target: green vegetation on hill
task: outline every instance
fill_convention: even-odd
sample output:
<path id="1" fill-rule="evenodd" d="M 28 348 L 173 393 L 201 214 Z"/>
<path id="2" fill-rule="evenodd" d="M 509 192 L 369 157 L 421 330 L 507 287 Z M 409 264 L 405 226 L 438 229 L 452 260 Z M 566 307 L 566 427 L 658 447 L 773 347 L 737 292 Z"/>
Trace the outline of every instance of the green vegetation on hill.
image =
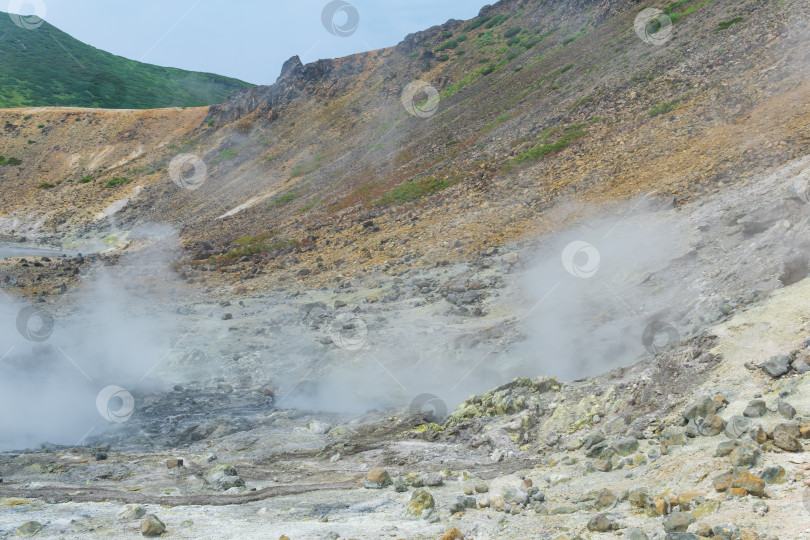
<path id="1" fill-rule="evenodd" d="M 0 12 L 0 108 L 35 106 L 62 106 L 139 109 L 184 106 L 202 106 L 220 103 L 235 90 L 252 86 L 239 80 L 217 75 L 156 66 L 127 59 L 105 52 L 80 42 L 46 22 L 36 29 L 29 30 L 16 26 L 6 12 Z"/>

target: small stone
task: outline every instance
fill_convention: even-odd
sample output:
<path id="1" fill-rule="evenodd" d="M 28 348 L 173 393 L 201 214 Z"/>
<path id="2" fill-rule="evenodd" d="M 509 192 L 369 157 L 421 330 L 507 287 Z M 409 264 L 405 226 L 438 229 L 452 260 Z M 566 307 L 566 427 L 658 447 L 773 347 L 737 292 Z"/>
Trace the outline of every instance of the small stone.
<path id="1" fill-rule="evenodd" d="M 719 474 L 712 479 L 712 484 L 714 484 L 714 489 L 721 492 L 727 491 L 731 488 L 731 484 L 734 479 L 734 475 L 730 473 L 723 473 Z"/>
<path id="2" fill-rule="evenodd" d="M 780 415 L 789 420 L 794 418 L 796 411 L 794 407 L 787 402 L 780 400 L 777 405 L 777 411 Z"/>
<path id="3" fill-rule="evenodd" d="M 485 482 L 481 481 L 475 484 L 474 488 L 477 493 L 486 493 L 490 490 L 488 486 Z"/>
<path id="4" fill-rule="evenodd" d="M 782 466 L 776 465 L 767 468 L 762 472 L 761 477 L 767 484 L 781 484 L 785 482 L 786 478 L 786 471 Z"/>
<path id="5" fill-rule="evenodd" d="M 670 514 L 664 519 L 663 524 L 664 528 L 667 533 L 674 532 L 685 532 L 690 525 L 696 521 L 692 514 L 689 512 L 677 512 Z"/>
<path id="6" fill-rule="evenodd" d="M 146 515 L 146 510 L 143 506 L 135 504 L 130 505 L 126 505 L 117 515 L 119 520 L 133 520 L 140 519 Z"/>
<path id="7" fill-rule="evenodd" d="M 698 429 L 698 433 L 703 436 L 710 437 L 718 435 L 723 432 L 725 425 L 723 418 L 717 415 L 709 415 L 701 422 Z"/>
<path id="8" fill-rule="evenodd" d="M 525 505 L 528 501 L 528 497 L 527 493 L 521 490 L 514 488 L 508 488 L 504 493 L 503 497 L 504 501 L 510 504 L 515 505 Z"/>
<path id="9" fill-rule="evenodd" d="M 602 489 L 598 494 L 596 499 L 594 502 L 594 506 L 597 510 L 601 510 L 611 508 L 617 503 L 618 498 L 615 493 L 608 489 Z"/>
<path id="10" fill-rule="evenodd" d="M 406 492 L 408 489 L 407 485 L 404 478 L 401 476 L 397 476 L 396 480 L 394 482 L 394 488 L 395 492 Z"/>
<path id="11" fill-rule="evenodd" d="M 589 520 L 587 526 L 588 530 L 595 532 L 606 532 L 619 529 L 619 525 L 611 518 L 605 514 L 598 514 Z"/>
<path id="12" fill-rule="evenodd" d="M 233 314 L 229 313 L 227 313 L 223 315 L 221 319 L 224 321 L 228 321 L 233 319 Z"/>
<path id="13" fill-rule="evenodd" d="M 612 447 L 615 452 L 621 456 L 628 456 L 634 453 L 638 450 L 638 440 L 634 437 L 626 437 L 613 442 Z"/>
<path id="14" fill-rule="evenodd" d="M 739 441 L 735 440 L 729 441 L 723 441 L 719 443 L 713 454 L 714 457 L 724 457 L 729 455 L 740 445 Z"/>
<path id="15" fill-rule="evenodd" d="M 758 418 L 764 416 L 767 412 L 767 408 L 766 404 L 764 400 L 751 400 L 742 415 L 748 418 Z"/>
<path id="16" fill-rule="evenodd" d="M 732 488 L 737 488 L 745 490 L 746 492 L 758 497 L 761 497 L 765 495 L 765 482 L 760 478 L 745 472 L 741 472 L 732 482 Z"/>
<path id="17" fill-rule="evenodd" d="M 718 536 L 722 538 L 737 539 L 740 535 L 740 530 L 738 526 L 732 523 L 723 523 L 712 526 L 712 534 L 717 537 Z"/>
<path id="18" fill-rule="evenodd" d="M 219 464 L 208 470 L 204 473 L 203 478 L 206 484 L 210 485 L 216 489 L 224 491 L 235 487 L 240 488 L 244 488 L 245 482 L 238 476 L 236 468 L 232 465 L 228 464 Z"/>
<path id="19" fill-rule="evenodd" d="M 633 507 L 642 509 L 647 507 L 651 505 L 652 499 L 646 489 L 639 487 L 631 489 L 628 493 L 628 501 Z"/>
<path id="20" fill-rule="evenodd" d="M 172 458 L 167 460 L 167 468 L 172 469 L 180 467 L 183 467 L 184 463 L 183 459 L 176 458 Z"/>
<path id="21" fill-rule="evenodd" d="M 648 535 L 642 530 L 636 527 L 631 527 L 625 531 L 624 540 L 649 540 Z"/>
<path id="22" fill-rule="evenodd" d="M 28 521 L 19 526 L 15 531 L 15 534 L 20 537 L 25 538 L 31 537 L 35 536 L 41 532 L 43 528 L 39 522 L 33 521 Z"/>
<path id="23" fill-rule="evenodd" d="M 707 500 L 699 505 L 690 511 L 696 519 L 700 519 L 714 513 L 718 510 L 720 505 L 719 501 L 713 500 Z"/>
<path id="24" fill-rule="evenodd" d="M 766 374 L 775 379 L 780 377 L 787 373 L 789 370 L 791 362 L 791 357 L 787 355 L 783 354 L 772 357 L 770 360 L 763 363 L 760 367 Z"/>
<path id="25" fill-rule="evenodd" d="M 464 535 L 457 528 L 453 528 L 442 536 L 440 540 L 464 540 Z"/>
<path id="26" fill-rule="evenodd" d="M 405 514 L 410 517 L 427 519 L 433 512 L 435 505 L 435 500 L 427 491 L 419 489 L 419 490 L 414 491 L 408 504 L 405 510 Z"/>
<path id="27" fill-rule="evenodd" d="M 364 487 L 368 489 L 381 489 L 392 484 L 393 483 L 389 474 L 387 471 L 381 468 L 375 468 L 369 472 L 364 482 Z"/>
<path id="28" fill-rule="evenodd" d="M 156 537 L 161 536 L 166 529 L 165 525 L 158 517 L 153 514 L 148 514 L 141 523 L 140 529 L 141 533 L 144 537 Z"/>
<path id="29" fill-rule="evenodd" d="M 774 445 L 783 450 L 790 452 L 799 452 L 803 450 L 801 443 L 799 443 L 797 439 L 792 436 L 785 431 L 774 431 Z"/>
<path id="30" fill-rule="evenodd" d="M 710 398 L 706 396 L 702 396 L 695 401 L 688 405 L 683 414 L 683 417 L 687 420 L 696 420 L 699 418 L 704 418 L 717 412 L 717 404 Z"/>
<path id="31" fill-rule="evenodd" d="M 755 465 L 759 454 L 759 448 L 753 443 L 745 443 L 735 447 L 729 456 L 731 464 L 735 467 L 741 467 L 750 468 Z"/>
<path id="32" fill-rule="evenodd" d="M 752 509 L 761 517 L 765 515 L 769 511 L 769 507 L 764 501 L 760 500 L 754 502 Z"/>

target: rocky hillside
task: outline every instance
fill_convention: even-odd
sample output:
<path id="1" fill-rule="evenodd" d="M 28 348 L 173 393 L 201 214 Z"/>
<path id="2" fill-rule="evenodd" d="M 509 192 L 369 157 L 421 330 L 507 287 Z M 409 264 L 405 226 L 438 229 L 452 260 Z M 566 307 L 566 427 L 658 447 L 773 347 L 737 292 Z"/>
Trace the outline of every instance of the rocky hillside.
<path id="1" fill-rule="evenodd" d="M 295 57 L 286 63 L 277 84 L 239 92 L 204 115 L 192 110 L 155 113 L 147 126 L 137 113 L 28 111 L 3 111 L 3 155 L 21 160 L 21 165 L 0 167 L 0 182 L 15 195 L 2 201 L 0 229 L 36 241 L 78 246 L 87 239 L 115 242 L 134 224 L 156 220 L 179 225 L 191 258 L 215 267 L 236 262 L 239 270 L 307 272 L 330 279 L 340 260 L 361 266 L 387 261 L 393 266 L 407 266 L 409 257 L 457 260 L 481 249 L 550 228 L 547 210 L 570 198 L 597 202 L 652 192 L 683 203 L 800 155 L 808 140 L 805 109 L 807 60 L 803 25 L 784 22 L 807 20 L 807 6 L 802 3 L 677 1 L 664 10 L 672 25 L 662 30 L 667 40 L 640 39 L 633 26 L 642 4 L 604 0 L 596 2 L 504 1 L 485 9 L 473 21 L 452 21 L 408 37 L 396 47 L 304 66 Z M 180 152 L 195 155 L 205 167 L 199 189 L 185 190 L 172 182 L 169 165 Z M 425 103 L 425 91 L 415 92 L 416 108 L 403 106 L 403 94 L 414 81 L 428 89 L 435 102 Z M 279 264 L 279 245 L 305 252 L 295 265 Z M 129 199 L 113 218 L 96 219 L 107 207 Z M 357 227 L 371 219 L 375 227 L 358 237 Z M 83 215 L 64 211 L 74 205 L 84 209 Z M 100 140 L 99 128 L 110 133 Z"/>

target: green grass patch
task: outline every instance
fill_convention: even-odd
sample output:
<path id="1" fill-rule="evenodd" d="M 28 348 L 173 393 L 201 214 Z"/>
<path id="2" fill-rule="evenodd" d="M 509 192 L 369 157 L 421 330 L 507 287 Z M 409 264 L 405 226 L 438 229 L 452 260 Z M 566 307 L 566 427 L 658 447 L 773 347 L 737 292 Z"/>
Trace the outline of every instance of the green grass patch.
<path id="1" fill-rule="evenodd" d="M 574 110 L 592 101 L 593 100 L 593 96 L 589 96 L 582 98 L 569 107 L 570 110 Z"/>
<path id="2" fill-rule="evenodd" d="M 514 27 L 509 29 L 504 32 L 504 38 L 510 38 L 514 36 L 515 36 L 521 32 L 521 28 L 519 27 Z"/>
<path id="3" fill-rule="evenodd" d="M 322 202 L 322 199 L 315 199 L 301 208 L 301 213 L 307 212 L 311 210 L 317 206 Z"/>
<path id="4" fill-rule="evenodd" d="M 311 161 L 296 165 L 293 169 L 291 174 L 293 178 L 304 176 L 313 172 L 319 169 L 324 156 L 319 154 L 314 157 Z"/>
<path id="5" fill-rule="evenodd" d="M 80 184 L 84 184 L 92 182 L 94 180 L 93 177 L 89 176 L 85 176 L 77 181 Z"/>
<path id="6" fill-rule="evenodd" d="M 0 156 L 0 166 L 19 166 L 22 162 L 23 161 L 17 158 L 6 158 L 2 156 Z"/>
<path id="7" fill-rule="evenodd" d="M 717 29 L 719 31 L 725 30 L 732 26 L 733 25 L 744 21 L 744 18 L 740 17 L 735 17 L 737 18 L 731 19 L 731 20 L 719 23 Z"/>
<path id="8" fill-rule="evenodd" d="M 56 187 L 55 185 L 47 182 L 43 182 L 38 185 L 37 186 L 38 189 L 51 189 Z"/>
<path id="9" fill-rule="evenodd" d="M 673 110 L 677 107 L 678 103 L 677 101 L 670 102 L 659 104 L 652 107 L 648 112 L 650 117 L 654 117 L 671 112 Z"/>
<path id="10" fill-rule="evenodd" d="M 468 30 L 472 30 L 476 29 L 491 20 L 493 16 L 487 16 L 481 17 L 475 19 L 469 23 L 466 29 Z"/>
<path id="11" fill-rule="evenodd" d="M 227 252 L 212 258 L 219 263 L 229 263 L 239 259 L 245 256 L 252 256 L 269 253 L 276 250 L 298 245 L 297 241 L 279 238 L 277 231 L 268 231 L 261 234 L 241 237 L 234 242 L 232 248 Z"/>
<path id="12" fill-rule="evenodd" d="M 435 52 L 441 52 L 447 50 L 451 50 L 456 48 L 459 46 L 459 42 L 457 40 L 453 39 L 446 42 L 435 49 Z"/>
<path id="13" fill-rule="evenodd" d="M 494 17 L 485 24 L 485 28 L 490 29 L 494 28 L 494 27 L 498 26 L 504 22 L 509 19 L 509 15 L 501 14 Z"/>
<path id="14" fill-rule="evenodd" d="M 215 159 L 211 161 L 214 163 L 219 163 L 225 161 L 230 160 L 234 158 L 238 155 L 238 149 L 234 148 L 222 150 Z"/>
<path id="15" fill-rule="evenodd" d="M 587 132 L 585 128 L 585 124 L 576 124 L 563 129 L 557 128 L 551 128 L 543 132 L 539 137 L 541 141 L 546 141 L 554 135 L 559 133 L 560 135 L 558 139 L 552 142 L 546 142 L 524 151 L 504 166 L 507 170 L 525 163 L 538 161 L 569 146 L 575 141 L 585 136 Z"/>
<path id="16" fill-rule="evenodd" d="M 119 185 L 125 185 L 130 183 L 134 180 L 124 177 L 114 177 L 106 183 L 106 187 L 109 188 L 115 187 Z"/>
<path id="17" fill-rule="evenodd" d="M 271 207 L 276 207 L 281 206 L 299 197 L 299 194 L 295 193 L 287 193 L 276 198 L 271 201 L 269 205 Z"/>
<path id="18" fill-rule="evenodd" d="M 390 192 L 386 194 L 373 204 L 376 206 L 388 206 L 406 203 L 413 201 L 425 196 L 442 191 L 458 183 L 458 179 L 451 179 L 441 180 L 433 178 L 412 182 L 408 182 L 395 188 Z"/>

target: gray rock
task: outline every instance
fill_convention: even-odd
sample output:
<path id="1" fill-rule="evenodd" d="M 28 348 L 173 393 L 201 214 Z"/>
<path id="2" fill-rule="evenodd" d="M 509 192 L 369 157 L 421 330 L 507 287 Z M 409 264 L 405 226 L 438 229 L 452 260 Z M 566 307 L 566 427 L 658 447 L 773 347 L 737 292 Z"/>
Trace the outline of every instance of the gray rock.
<path id="1" fill-rule="evenodd" d="M 715 402 L 710 398 L 706 396 L 702 396 L 695 401 L 689 404 L 683 413 L 683 417 L 687 420 L 695 420 L 699 418 L 703 418 L 715 414 L 717 410 Z"/>
<path id="2" fill-rule="evenodd" d="M 743 415 L 748 418 L 758 418 L 764 416 L 767 412 L 767 408 L 766 404 L 764 400 L 757 399 L 749 402 L 748 406 L 744 409 Z"/>
<path id="3" fill-rule="evenodd" d="M 725 423 L 722 417 L 713 414 L 704 418 L 700 423 L 698 429 L 699 434 L 703 436 L 710 437 L 718 435 L 724 431 Z"/>
<path id="4" fill-rule="evenodd" d="M 475 492 L 480 493 L 486 493 L 490 490 L 488 486 L 485 482 L 481 481 L 480 481 L 475 483 L 474 488 Z"/>
<path id="5" fill-rule="evenodd" d="M 505 502 L 515 505 L 525 505 L 528 501 L 528 495 L 525 491 L 514 488 L 509 488 L 503 493 L 503 498 Z"/>
<path id="6" fill-rule="evenodd" d="M 783 467 L 778 465 L 774 465 L 766 468 L 760 476 L 766 483 L 771 484 L 780 484 L 785 482 L 786 476 L 786 472 Z"/>
<path id="7" fill-rule="evenodd" d="M 760 452 L 759 453 L 759 448 L 754 442 L 745 442 L 736 447 L 729 455 L 730 462 L 735 467 L 741 467 L 750 468 L 755 465 Z"/>
<path id="8" fill-rule="evenodd" d="M 787 401 L 780 400 L 777 405 L 777 411 L 780 415 L 789 420 L 794 418 L 796 414 L 795 408 L 791 406 Z"/>
<path id="9" fill-rule="evenodd" d="M 791 358 L 789 355 L 782 354 L 773 357 L 769 360 L 760 365 L 761 369 L 772 378 L 778 378 L 784 375 L 790 370 Z"/>
<path id="10" fill-rule="evenodd" d="M 675 532 L 685 532 L 690 525 L 696 521 L 693 515 L 689 512 L 677 512 L 670 514 L 663 519 L 663 524 L 666 533 Z"/>
<path id="11" fill-rule="evenodd" d="M 15 533 L 18 537 L 25 538 L 31 537 L 35 536 L 41 532 L 43 528 L 39 522 L 33 521 L 28 521 L 19 526 L 15 531 Z"/>
<path id="12" fill-rule="evenodd" d="M 642 530 L 636 527 L 632 527 L 626 530 L 623 538 L 626 540 L 649 540 L 648 535 Z"/>
<path id="13" fill-rule="evenodd" d="M 720 442 L 714 452 L 713 457 L 725 457 L 731 454 L 739 445 L 739 441 L 735 440 L 725 441 Z"/>
<path id="14" fill-rule="evenodd" d="M 739 538 L 741 533 L 740 528 L 736 525 L 732 523 L 723 523 L 712 526 L 712 532 L 714 536 L 718 536 L 725 539 L 734 539 Z"/>
<path id="15" fill-rule="evenodd" d="M 228 464 L 219 464 L 205 472 L 203 476 L 205 483 L 216 489 L 224 491 L 236 487 L 245 487 L 245 482 L 238 475 L 235 466 Z"/>
<path id="16" fill-rule="evenodd" d="M 589 520 L 587 526 L 588 530 L 595 532 L 606 532 L 619 529 L 620 527 L 618 523 L 612 518 L 606 514 L 598 514 Z"/>
<path id="17" fill-rule="evenodd" d="M 634 453 L 638 450 L 639 445 L 637 440 L 633 437 L 626 437 L 613 442 L 612 447 L 615 452 L 621 456 L 628 456 Z"/>
<path id="18" fill-rule="evenodd" d="M 803 358 L 798 358 L 792 362 L 791 366 L 797 373 L 802 374 L 810 372 L 810 367 Z"/>
<path id="19" fill-rule="evenodd" d="M 395 492 L 405 492 L 409 489 L 408 488 L 404 479 L 402 476 L 397 476 L 396 480 L 394 482 L 394 488 Z"/>
<path id="20" fill-rule="evenodd" d="M 165 525 L 158 517 L 153 514 L 150 514 L 145 517 L 140 526 L 141 534 L 145 537 L 156 537 L 161 536 L 166 529 Z"/>
<path id="21" fill-rule="evenodd" d="M 686 532 L 670 532 L 665 535 L 664 540 L 702 540 L 694 534 Z"/>
<path id="22" fill-rule="evenodd" d="M 117 518 L 123 521 L 140 519 L 146 515 L 146 510 L 143 506 L 135 504 L 127 505 L 117 513 Z"/>

